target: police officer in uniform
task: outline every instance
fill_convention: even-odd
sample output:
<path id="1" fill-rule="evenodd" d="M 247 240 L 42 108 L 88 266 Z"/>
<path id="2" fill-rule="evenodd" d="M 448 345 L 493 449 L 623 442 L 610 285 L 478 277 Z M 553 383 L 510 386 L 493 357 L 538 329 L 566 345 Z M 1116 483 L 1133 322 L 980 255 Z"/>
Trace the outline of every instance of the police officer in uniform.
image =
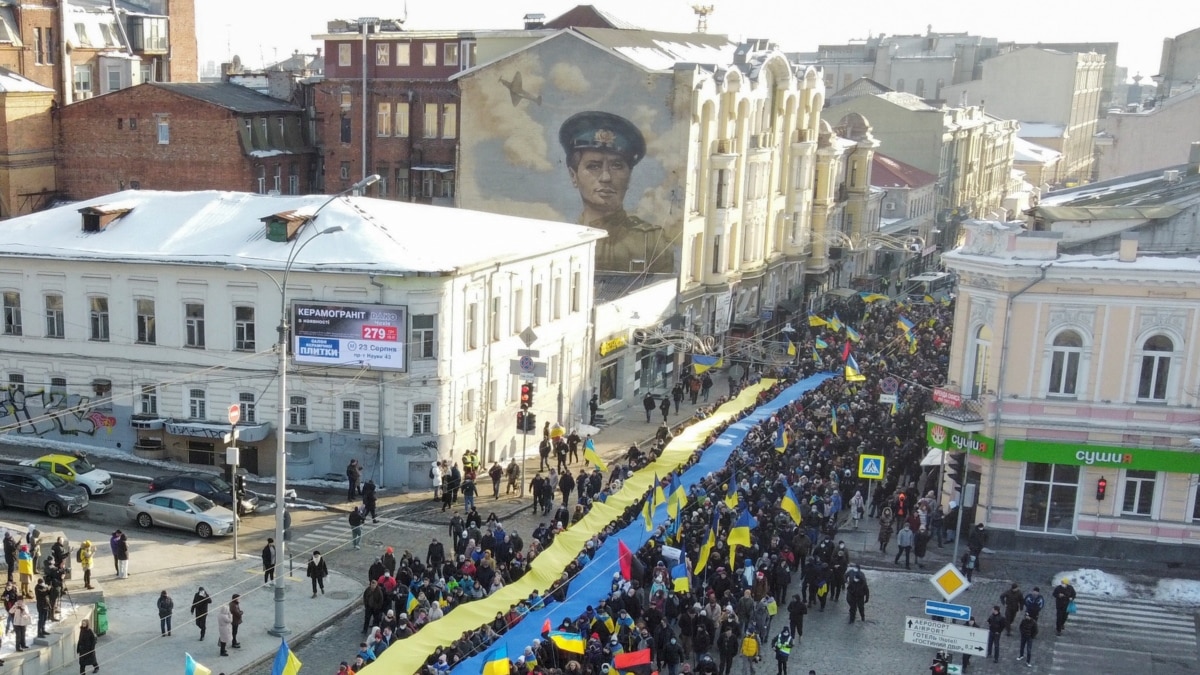
<path id="1" fill-rule="evenodd" d="M 624 198 L 629 186 L 633 168 L 645 156 L 646 144 L 641 132 L 627 119 L 607 112 L 587 111 L 573 115 L 560 126 L 559 138 L 565 154 L 572 183 L 579 191 L 584 208 L 578 223 L 607 231 L 608 237 L 597 242 L 596 267 L 603 270 L 641 271 L 641 266 L 633 267 L 632 260 L 643 260 L 646 271 L 657 273 L 673 273 L 673 256 L 662 228 L 627 213 L 624 209 Z"/>

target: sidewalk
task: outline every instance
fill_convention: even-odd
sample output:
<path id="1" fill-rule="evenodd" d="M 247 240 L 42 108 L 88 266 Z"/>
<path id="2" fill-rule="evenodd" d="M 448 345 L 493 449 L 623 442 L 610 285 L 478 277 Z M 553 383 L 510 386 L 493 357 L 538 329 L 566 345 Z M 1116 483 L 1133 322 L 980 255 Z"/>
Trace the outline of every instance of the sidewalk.
<path id="1" fill-rule="evenodd" d="M 100 547 L 93 571 L 93 583 L 102 593 L 108 612 L 109 631 L 98 639 L 97 656 L 105 671 L 130 675 L 152 675 L 183 670 L 185 652 L 216 673 L 241 671 L 272 659 L 281 642 L 266 632 L 274 623 L 273 588 L 263 586 L 261 563 L 256 551 L 233 560 L 229 552 L 185 544 L 161 543 L 139 539 L 140 532 L 131 532 L 129 578 L 117 580 L 108 547 L 108 534 L 73 530 L 69 521 L 62 522 L 73 547 L 88 538 Z M 287 618 L 290 642 L 297 642 L 359 605 L 362 585 L 334 569 L 326 580 L 324 595 L 314 599 L 302 566 L 297 567 L 295 576 L 287 579 Z M 228 602 L 234 592 L 240 594 L 244 618 L 238 634 L 241 649 L 229 649 L 230 657 L 219 657 L 217 615 L 219 604 Z M 193 595 L 202 585 L 212 598 L 205 640 L 199 641 L 199 631 L 189 613 Z M 166 590 L 174 602 L 172 637 L 161 637 L 156 604 L 161 591 Z M 22 672 L 20 662 L 40 658 L 38 644 L 29 639 L 32 650 L 22 655 L 5 654 L 6 665 L 0 672 Z M 82 610 L 91 600 L 82 587 L 82 573 L 76 562 L 74 575 L 66 587 Z M 63 598 L 64 621 L 49 626 L 51 634 L 77 629 L 77 618 L 69 618 L 72 602 Z M 1 523 L 7 528 L 22 532 L 14 523 Z M 11 651 L 11 644 L 5 644 L 5 652 Z M 50 544 L 43 544 L 44 556 Z"/>

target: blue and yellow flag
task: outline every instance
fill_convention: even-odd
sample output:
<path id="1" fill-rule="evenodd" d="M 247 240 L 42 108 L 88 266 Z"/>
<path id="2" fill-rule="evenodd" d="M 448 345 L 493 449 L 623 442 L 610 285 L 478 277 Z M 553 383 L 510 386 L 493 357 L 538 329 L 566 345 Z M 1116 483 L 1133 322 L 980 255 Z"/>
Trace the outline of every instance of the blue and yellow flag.
<path id="1" fill-rule="evenodd" d="M 654 489 L 653 494 L 653 504 L 652 508 L 656 510 L 661 505 L 666 503 L 666 495 L 659 477 L 655 473 L 653 485 Z"/>
<path id="2" fill-rule="evenodd" d="M 185 653 L 185 675 L 212 675 L 211 669 L 200 664 L 189 654 Z"/>
<path id="3" fill-rule="evenodd" d="M 297 675 L 301 669 L 302 663 L 290 649 L 285 639 L 281 639 L 281 643 L 277 651 L 272 664 L 271 675 Z"/>
<path id="4" fill-rule="evenodd" d="M 846 334 L 848 338 L 852 341 L 857 343 L 861 341 L 861 337 L 859 333 L 853 329 L 848 323 L 845 327 Z"/>
<path id="5" fill-rule="evenodd" d="M 787 354 L 793 357 L 797 355 L 797 348 L 795 344 L 790 340 L 788 341 Z"/>
<path id="6" fill-rule="evenodd" d="M 583 457 L 584 461 L 592 463 L 597 469 L 603 473 L 608 473 L 608 468 L 606 464 L 596 451 L 593 440 L 589 437 L 584 444 L 584 450 Z"/>
<path id="7" fill-rule="evenodd" d="M 819 327 L 828 325 L 828 321 L 814 314 L 809 313 L 808 318 L 808 322 L 810 327 Z"/>
<path id="8" fill-rule="evenodd" d="M 866 377 L 861 374 L 857 363 L 853 355 L 849 355 L 846 361 L 844 369 L 844 377 L 847 382 L 856 382 L 865 381 Z"/>
<path id="9" fill-rule="evenodd" d="M 832 433 L 836 436 L 838 435 L 837 412 L 836 407 L 831 407 L 831 416 L 832 420 L 831 425 Z"/>
<path id="10" fill-rule="evenodd" d="M 674 591 L 686 593 L 690 591 L 690 576 L 685 559 L 681 563 L 673 567 L 670 571 Z"/>
<path id="11" fill-rule="evenodd" d="M 899 403 L 900 393 L 898 389 L 894 396 L 894 398 L 891 404 L 890 414 L 893 416 L 897 413 L 899 407 Z"/>
<path id="12" fill-rule="evenodd" d="M 407 597 L 405 608 L 406 613 L 412 614 L 418 607 L 419 603 L 418 601 L 411 591 L 409 591 Z"/>
<path id="13" fill-rule="evenodd" d="M 820 356 L 815 347 L 812 350 L 812 359 L 815 363 L 819 365 L 821 364 L 821 360 Z"/>
<path id="14" fill-rule="evenodd" d="M 802 516 L 800 508 L 800 504 L 791 487 L 787 485 L 785 494 L 782 499 L 781 505 L 781 509 L 790 515 L 796 525 L 802 524 Z"/>
<path id="15" fill-rule="evenodd" d="M 749 512 L 748 510 L 743 510 L 739 515 L 732 527 L 727 538 L 727 543 L 731 546 L 739 545 L 749 547 L 751 543 L 750 531 L 757 526 L 757 522 Z"/>
<path id="16" fill-rule="evenodd" d="M 694 354 L 692 358 L 693 369 L 696 375 L 700 375 L 712 368 L 720 368 L 723 364 L 723 358 L 718 356 L 708 355 L 704 355 Z"/>
<path id="17" fill-rule="evenodd" d="M 782 453 L 786 451 L 789 442 L 787 430 L 785 426 L 781 425 L 777 430 L 775 434 L 775 448 L 777 452 Z"/>
<path id="18" fill-rule="evenodd" d="M 642 514 L 645 522 L 645 528 L 647 532 L 653 531 L 653 526 L 654 498 L 652 493 L 645 498 Z"/>
<path id="19" fill-rule="evenodd" d="M 730 473 L 730 475 L 727 493 L 723 501 L 731 510 L 737 508 L 739 502 L 739 498 L 736 471 Z"/>
<path id="20" fill-rule="evenodd" d="M 898 319 L 897 324 L 902 330 L 906 335 L 910 333 L 915 325 L 912 322 L 902 315 L 900 315 Z"/>
<path id="21" fill-rule="evenodd" d="M 859 292 L 859 297 L 865 302 L 869 304 L 877 301 L 888 300 L 888 296 L 877 293 Z"/>
<path id="22" fill-rule="evenodd" d="M 828 323 L 829 327 L 836 332 L 840 331 L 843 325 L 835 311 L 832 318 Z"/>
<path id="23" fill-rule="evenodd" d="M 827 342 L 820 338 L 816 338 L 814 344 L 816 349 L 825 349 L 829 346 Z"/>
<path id="24" fill-rule="evenodd" d="M 923 298 L 924 301 L 929 304 L 933 304 L 936 300 L 930 295 L 926 294 Z"/>
<path id="25" fill-rule="evenodd" d="M 706 568 L 711 552 L 715 546 L 719 521 L 719 512 L 714 510 L 711 523 L 704 541 L 702 545 L 692 573 L 698 574 Z"/>
<path id="26" fill-rule="evenodd" d="M 570 653 L 583 654 L 585 650 L 585 642 L 583 638 L 580 634 L 563 631 L 550 631 L 549 638 L 556 647 Z"/>
<path id="27" fill-rule="evenodd" d="M 677 473 L 673 473 L 669 484 L 667 500 L 667 508 L 668 514 L 671 518 L 675 518 L 681 513 L 687 502 L 687 494 Z"/>
<path id="28" fill-rule="evenodd" d="M 511 671 L 511 664 L 508 658 L 507 646 L 503 642 L 487 653 L 482 671 L 482 675 L 510 675 Z"/>

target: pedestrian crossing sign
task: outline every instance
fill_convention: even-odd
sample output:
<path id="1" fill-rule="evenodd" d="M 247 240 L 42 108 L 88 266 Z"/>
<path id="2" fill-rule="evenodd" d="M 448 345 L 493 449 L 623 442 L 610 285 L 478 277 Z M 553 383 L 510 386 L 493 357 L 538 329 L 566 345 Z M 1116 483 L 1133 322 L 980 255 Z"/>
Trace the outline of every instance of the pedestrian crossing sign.
<path id="1" fill-rule="evenodd" d="M 885 461 L 885 457 L 880 455 L 865 455 L 860 455 L 858 470 L 858 478 L 863 479 L 882 480 L 884 476 Z"/>

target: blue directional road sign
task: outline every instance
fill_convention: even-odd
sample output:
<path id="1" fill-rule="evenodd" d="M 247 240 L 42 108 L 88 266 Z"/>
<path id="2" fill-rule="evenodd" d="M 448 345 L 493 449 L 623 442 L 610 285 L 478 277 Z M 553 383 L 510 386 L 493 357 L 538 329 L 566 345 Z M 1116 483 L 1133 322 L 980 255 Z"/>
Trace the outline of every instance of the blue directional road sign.
<path id="1" fill-rule="evenodd" d="M 970 618 L 972 611 L 970 606 L 949 603 L 932 600 L 926 600 L 925 605 L 925 614 L 931 616 L 946 618 L 965 621 Z"/>

